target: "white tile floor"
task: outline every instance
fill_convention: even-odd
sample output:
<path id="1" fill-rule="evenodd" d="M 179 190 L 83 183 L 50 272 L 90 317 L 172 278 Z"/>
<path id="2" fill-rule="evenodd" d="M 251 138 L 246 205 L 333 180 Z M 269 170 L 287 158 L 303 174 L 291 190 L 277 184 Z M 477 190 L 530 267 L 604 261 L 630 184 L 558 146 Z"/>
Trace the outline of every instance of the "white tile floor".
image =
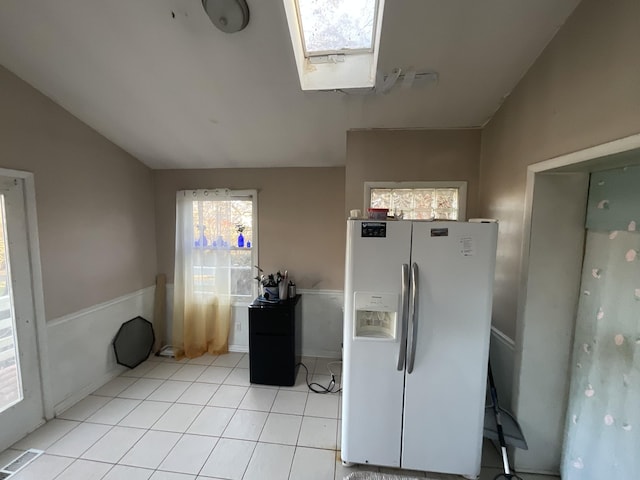
<path id="1" fill-rule="evenodd" d="M 340 394 L 319 395 L 308 391 L 302 368 L 293 387 L 269 387 L 249 384 L 248 356 L 239 352 L 219 356 L 205 356 L 194 360 L 179 362 L 170 359 L 155 357 L 116 378 L 28 436 L 0 455 L 0 468 L 29 448 L 44 450 L 44 454 L 12 478 L 16 480 L 195 480 L 217 479 L 244 480 L 340 480 L 354 470 L 343 467 L 339 460 Z M 501 471 L 499 457 L 490 445 L 485 444 L 481 480 L 490 480 Z M 329 384 L 328 359 L 304 358 L 312 380 L 324 385 Z M 411 476 L 445 479 L 462 478 L 409 471 Z M 365 470 L 399 474 L 398 470 L 361 467 Z M 556 478 L 522 475 L 525 480 Z"/>

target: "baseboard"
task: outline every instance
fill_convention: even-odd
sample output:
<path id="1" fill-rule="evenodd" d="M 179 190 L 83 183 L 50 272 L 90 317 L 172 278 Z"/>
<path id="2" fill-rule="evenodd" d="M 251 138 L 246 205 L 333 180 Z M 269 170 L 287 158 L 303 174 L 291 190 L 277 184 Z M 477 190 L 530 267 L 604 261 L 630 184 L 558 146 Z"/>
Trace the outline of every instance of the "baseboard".
<path id="1" fill-rule="evenodd" d="M 240 345 L 229 345 L 229 352 L 248 353 L 248 350 L 249 352 L 248 346 Z"/>

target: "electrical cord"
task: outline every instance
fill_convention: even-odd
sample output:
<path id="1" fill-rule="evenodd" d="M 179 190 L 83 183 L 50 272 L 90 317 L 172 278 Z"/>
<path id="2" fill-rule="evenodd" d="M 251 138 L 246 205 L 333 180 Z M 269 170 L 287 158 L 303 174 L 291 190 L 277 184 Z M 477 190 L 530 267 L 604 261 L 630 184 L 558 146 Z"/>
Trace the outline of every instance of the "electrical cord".
<path id="1" fill-rule="evenodd" d="M 309 370 L 304 363 L 301 362 L 297 364 L 304 367 L 306 374 L 305 379 L 308 389 L 315 393 L 322 394 L 334 393 L 338 393 L 342 391 L 342 388 L 337 385 L 335 380 L 335 376 L 336 376 L 330 368 L 329 365 L 333 363 L 342 363 L 340 362 L 332 362 L 327 365 L 331 376 L 331 379 L 327 387 L 315 382 L 309 382 Z"/>
<path id="2" fill-rule="evenodd" d="M 518 476 L 512 469 L 510 474 L 506 474 L 508 473 L 499 473 L 499 474 L 495 476 L 493 480 L 523 480 L 522 477 Z"/>

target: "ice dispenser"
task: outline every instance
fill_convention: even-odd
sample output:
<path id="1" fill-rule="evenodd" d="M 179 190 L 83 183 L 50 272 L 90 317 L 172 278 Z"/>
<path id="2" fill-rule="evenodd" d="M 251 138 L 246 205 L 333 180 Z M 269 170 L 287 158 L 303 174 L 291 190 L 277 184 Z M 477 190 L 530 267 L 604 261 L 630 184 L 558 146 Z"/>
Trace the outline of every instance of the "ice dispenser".
<path id="1" fill-rule="evenodd" d="M 360 338 L 388 340 L 395 340 L 397 330 L 398 294 L 355 292 L 354 305 L 355 310 L 354 320 L 354 338 Z"/>

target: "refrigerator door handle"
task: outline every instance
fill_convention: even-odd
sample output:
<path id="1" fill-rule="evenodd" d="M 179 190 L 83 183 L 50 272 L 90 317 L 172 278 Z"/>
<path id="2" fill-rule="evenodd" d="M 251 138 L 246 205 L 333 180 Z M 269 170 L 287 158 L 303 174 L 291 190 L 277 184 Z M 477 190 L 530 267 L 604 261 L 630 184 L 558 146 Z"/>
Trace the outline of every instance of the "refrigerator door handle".
<path id="1" fill-rule="evenodd" d="M 407 363 L 407 373 L 411 374 L 413 370 L 415 361 L 415 355 L 417 340 L 417 331 L 418 323 L 417 319 L 418 303 L 418 299 L 417 295 L 418 289 L 418 280 L 419 272 L 417 263 L 413 263 L 411 270 L 411 300 L 409 310 L 409 315 L 410 323 L 408 344 L 409 346 L 409 351 Z"/>
<path id="2" fill-rule="evenodd" d="M 401 286 L 402 290 L 401 297 L 401 311 L 400 326 L 401 330 L 400 335 L 400 346 L 397 366 L 397 370 L 400 371 L 404 370 L 407 346 L 407 327 L 409 308 L 409 264 L 402 264 L 402 269 Z"/>

